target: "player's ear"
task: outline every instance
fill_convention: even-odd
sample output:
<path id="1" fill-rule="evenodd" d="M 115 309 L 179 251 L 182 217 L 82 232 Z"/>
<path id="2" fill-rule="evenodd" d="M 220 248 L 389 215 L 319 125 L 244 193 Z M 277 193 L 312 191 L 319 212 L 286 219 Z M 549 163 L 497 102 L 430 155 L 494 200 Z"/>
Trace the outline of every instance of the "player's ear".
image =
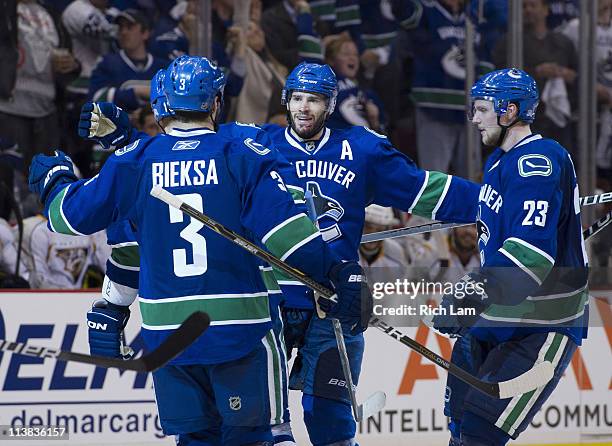
<path id="1" fill-rule="evenodd" d="M 514 103 L 509 103 L 507 108 L 506 115 L 507 119 L 508 118 L 509 122 L 512 122 L 517 118 L 519 111 L 518 105 Z"/>

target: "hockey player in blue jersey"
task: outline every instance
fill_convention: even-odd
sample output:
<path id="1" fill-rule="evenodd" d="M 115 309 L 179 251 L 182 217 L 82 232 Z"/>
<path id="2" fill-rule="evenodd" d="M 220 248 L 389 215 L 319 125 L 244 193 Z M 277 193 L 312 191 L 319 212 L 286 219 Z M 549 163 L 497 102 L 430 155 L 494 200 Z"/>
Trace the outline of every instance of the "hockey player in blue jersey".
<path id="1" fill-rule="evenodd" d="M 421 170 L 408 158 L 393 148 L 387 138 L 365 127 L 354 127 L 339 130 L 326 127 L 325 122 L 334 109 L 337 93 L 336 76 L 328 65 L 300 64 L 288 76 L 283 92 L 283 103 L 287 108 L 288 128 L 270 125 L 264 126 L 277 148 L 292 164 L 303 189 L 312 193 L 319 226 L 324 238 L 339 256 L 358 260 L 358 249 L 364 223 L 365 207 L 372 203 L 394 207 L 433 219 L 472 222 L 476 215 L 475 208 L 462 205 L 466 197 L 477 198 L 478 186 L 473 183 L 441 173 Z M 299 349 L 291 372 L 290 387 L 303 391 L 302 403 L 305 421 L 311 441 L 316 446 L 331 445 L 338 446 L 353 445 L 356 426 L 352 416 L 346 389 L 333 384 L 343 379 L 332 326 L 328 320 L 318 318 L 313 310 L 314 300 L 311 292 L 300 284 L 280 275 L 279 279 L 284 299 L 283 314 L 285 326 L 285 339 L 288 350 Z M 354 383 L 358 381 L 364 347 L 363 334 L 344 330 Z"/>
<path id="2" fill-rule="evenodd" d="M 554 376 L 546 386 L 510 399 L 495 399 L 472 389 L 452 375 L 448 377 L 444 412 L 450 418 L 451 446 L 500 446 L 517 437 L 529 424 L 556 386 L 568 365 L 574 352 L 586 334 L 588 319 L 587 259 L 581 228 L 578 187 L 573 163 L 567 151 L 555 141 L 530 132 L 530 124 L 535 118 L 539 98 L 535 80 L 520 69 L 504 69 L 485 74 L 472 88 L 473 111 L 472 122 L 478 127 L 484 144 L 496 147 L 485 166 L 483 182 L 478 199 L 478 218 L 479 246 L 482 268 L 464 277 L 460 285 L 479 284 L 484 293 L 475 292 L 464 296 L 444 295 L 441 306 L 448 310 L 452 307 L 475 310 L 472 316 L 454 316 L 449 313 L 433 317 L 434 326 L 441 332 L 458 337 L 453 349 L 452 362 L 486 381 L 500 382 L 516 377 L 545 360 L 555 366 Z"/>
<path id="3" fill-rule="evenodd" d="M 363 291 L 348 281 L 351 274 L 362 274 L 355 262 L 340 262 L 329 251 L 302 208 L 295 204 L 277 170 L 281 162 L 273 151 L 247 141 L 229 138 L 215 133 L 215 120 L 222 98 L 223 74 L 203 58 L 191 58 L 188 63 L 172 62 L 164 83 L 169 105 L 176 111 L 164 134 L 145 141 L 138 140 L 115 151 L 97 177 L 87 180 L 76 180 L 70 160 L 59 151 L 56 156 L 37 156 L 30 167 L 30 187 L 41 195 L 51 230 L 75 235 L 94 232 L 108 226 L 111 222 L 127 218 L 136 228 L 140 252 L 139 304 L 143 322 L 142 333 L 148 348 L 154 348 L 194 310 L 205 310 L 211 317 L 211 326 L 203 336 L 168 365 L 154 373 L 155 389 L 162 426 L 167 434 L 178 434 L 178 445 L 268 445 L 273 441 L 269 425 L 273 397 L 269 394 L 270 320 L 267 290 L 260 274 L 259 261 L 193 220 L 185 221 L 185 217 L 149 195 L 152 186 L 159 185 L 171 190 L 242 235 L 261 241 L 275 254 L 320 281 L 331 280 L 338 294 L 338 302 L 330 311 L 350 326 L 362 326 L 361 301 Z"/>
<path id="4" fill-rule="evenodd" d="M 90 350 L 92 354 L 118 357 L 131 353 L 130 349 L 124 345 L 122 331 L 129 313 L 124 310 L 124 315 L 114 333 L 99 330 L 100 322 L 104 323 L 109 311 L 109 303 L 122 306 L 128 306 L 135 300 L 138 291 L 139 265 L 138 244 L 130 224 L 126 221 L 112 223 L 107 230 L 108 242 L 112 247 L 112 253 L 107 264 L 107 272 L 102 290 L 102 299 L 95 302 L 92 309 L 87 314 Z M 282 325 L 279 306 L 281 292 L 270 267 L 262 265 L 260 269 L 268 291 L 274 338 L 269 340 L 277 346 L 272 351 L 272 359 L 275 366 L 273 380 L 275 401 L 270 421 L 275 443 L 283 445 L 288 440 L 292 440 L 287 407 L 287 361 L 282 334 Z M 108 150 L 114 150 L 138 139 L 145 140 L 151 137 L 130 127 L 128 115 L 111 103 L 88 103 L 83 107 L 79 124 L 79 135 L 84 138 L 90 138 L 95 140 Z M 151 91 L 150 102 L 156 120 L 163 128 L 167 118 L 174 116 L 174 111 L 169 108 L 163 89 L 165 70 L 160 70 L 151 81 Z M 218 133 L 243 140 L 250 138 L 253 145 L 274 148 L 266 135 L 256 126 L 236 123 L 218 125 Z M 285 161 L 279 168 L 279 173 L 286 178 L 294 177 L 293 168 Z M 286 181 L 286 186 L 289 190 L 294 187 Z M 297 200 L 296 204 L 303 204 L 303 200 Z"/>
<path id="5" fill-rule="evenodd" d="M 465 206 L 466 202 L 476 202 L 479 188 L 476 184 L 438 172 L 422 171 L 408 158 L 393 148 L 387 138 L 364 127 L 355 127 L 341 130 L 325 128 L 325 121 L 333 111 L 337 92 L 336 76 L 328 65 L 301 64 L 287 77 L 283 102 L 287 107 L 290 128 L 268 125 L 264 127 L 278 150 L 292 163 L 300 183 L 291 189 L 295 199 L 302 199 L 306 188 L 312 192 L 322 236 L 340 257 L 357 260 L 366 206 L 373 202 L 385 206 L 391 206 L 431 218 L 449 221 L 473 222 L 476 217 L 476 206 Z M 285 340 L 288 350 L 299 348 L 290 379 L 292 388 L 303 390 L 304 418 L 313 445 L 353 445 L 356 428 L 346 389 L 333 383 L 344 380 L 331 323 L 315 316 L 313 294 L 299 283 L 280 275 L 279 282 L 283 291 L 283 315 L 285 327 Z M 354 382 L 358 381 L 363 351 L 363 335 L 349 329 L 344 329 Z M 117 134 L 128 134 L 116 118 Z"/>

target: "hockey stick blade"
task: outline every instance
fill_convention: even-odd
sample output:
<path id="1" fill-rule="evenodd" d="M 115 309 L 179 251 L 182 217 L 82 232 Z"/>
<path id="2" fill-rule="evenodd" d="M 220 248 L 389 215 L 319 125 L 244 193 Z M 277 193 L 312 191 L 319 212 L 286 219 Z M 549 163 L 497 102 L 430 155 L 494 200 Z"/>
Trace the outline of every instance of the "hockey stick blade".
<path id="1" fill-rule="evenodd" d="M 499 398 L 504 399 L 511 398 L 515 396 L 523 394 L 543 386 L 547 384 L 553 376 L 554 372 L 554 367 L 552 363 L 548 361 L 545 361 L 536 365 L 526 372 L 512 379 L 498 383 L 499 393 Z"/>
<path id="2" fill-rule="evenodd" d="M 359 407 L 359 421 L 366 420 L 370 417 L 375 415 L 379 412 L 385 407 L 386 403 L 386 394 L 381 391 L 377 391 L 368 397 Z"/>
<path id="3" fill-rule="evenodd" d="M 96 356 L 29 345 L 21 343 L 0 340 L 0 351 L 6 351 L 27 356 L 42 358 L 54 358 L 58 360 L 85 363 L 106 368 L 117 368 L 123 370 L 130 370 L 138 372 L 153 372 L 164 365 L 177 356 L 196 340 L 209 327 L 210 321 L 208 314 L 201 312 L 196 312 L 191 315 L 157 348 L 148 354 L 136 359 L 126 360 L 115 358 Z"/>
<path id="4" fill-rule="evenodd" d="M 528 392 L 544 385 L 548 382 L 552 376 L 551 368 L 553 364 L 547 365 L 543 363 L 510 380 L 497 383 L 482 380 L 443 358 L 390 325 L 375 317 L 370 320 L 370 325 L 379 329 L 391 337 L 412 349 L 472 387 L 494 398 L 501 399 L 513 397 Z"/>

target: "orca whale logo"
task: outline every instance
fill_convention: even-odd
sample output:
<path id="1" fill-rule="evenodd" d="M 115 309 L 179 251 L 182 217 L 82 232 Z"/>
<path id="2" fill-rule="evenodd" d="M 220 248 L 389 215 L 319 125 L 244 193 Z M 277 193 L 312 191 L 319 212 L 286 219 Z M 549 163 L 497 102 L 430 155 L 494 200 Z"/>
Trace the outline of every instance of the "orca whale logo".
<path id="1" fill-rule="evenodd" d="M 329 196 L 322 194 L 320 186 L 316 181 L 308 181 L 306 184 L 306 190 L 311 192 L 318 221 L 325 217 L 330 218 L 336 222 L 331 226 L 325 227 L 320 229 L 324 240 L 327 242 L 334 240 L 341 237 L 342 233 L 337 223 L 341 219 L 344 214 L 344 209 L 338 201 Z"/>

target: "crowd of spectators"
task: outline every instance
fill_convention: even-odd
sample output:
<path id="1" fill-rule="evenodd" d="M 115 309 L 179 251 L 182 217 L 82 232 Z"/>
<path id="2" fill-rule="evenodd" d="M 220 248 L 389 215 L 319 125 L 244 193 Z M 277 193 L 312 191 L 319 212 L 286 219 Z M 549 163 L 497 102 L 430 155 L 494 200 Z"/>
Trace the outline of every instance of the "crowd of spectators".
<path id="1" fill-rule="evenodd" d="M 228 73 L 223 120 L 286 125 L 286 112 L 279 102 L 286 74 L 301 61 L 330 63 L 339 78 L 338 104 L 327 125 L 336 128 L 362 124 L 387 135 L 398 149 L 412 157 L 423 168 L 466 175 L 465 51 L 466 19 L 476 25 L 474 45 L 477 75 L 506 65 L 508 0 L 211 0 L 211 57 Z M 98 147 L 77 137 L 76 126 L 82 104 L 89 100 L 112 101 L 130 113 L 134 124 L 151 135 L 159 132 L 148 104 L 150 79 L 156 71 L 196 46 L 198 0 L 0 0 L 6 18 L 0 26 L 0 192 L 0 270 L 13 277 L 20 262 L 21 277 L 27 279 L 35 269 L 28 251 L 16 248 L 20 232 L 23 246 L 30 242 L 31 231 L 17 229 L 40 217 L 37 199 L 29 195 L 24 179 L 32 156 L 60 147 L 71 156 L 82 176 L 94 176 L 106 156 Z M 576 140 L 579 7 L 578 0 L 523 0 L 524 40 L 524 67 L 537 81 L 542 98 L 534 130 L 561 142 L 578 160 Z M 600 113 L 597 151 L 598 187 L 608 191 L 612 186 L 612 0 L 599 0 L 597 39 L 598 106 Z M 98 239 L 89 241 L 90 248 L 79 247 L 81 263 L 95 265 L 94 256 L 104 252 Z M 418 244 L 404 247 L 404 255 L 425 258 L 427 249 Z M 451 234 L 455 248 L 469 237 L 460 232 Z M 76 287 L 83 284 L 74 267 L 70 274 Z M 47 237 L 46 242 L 61 243 Z"/>

